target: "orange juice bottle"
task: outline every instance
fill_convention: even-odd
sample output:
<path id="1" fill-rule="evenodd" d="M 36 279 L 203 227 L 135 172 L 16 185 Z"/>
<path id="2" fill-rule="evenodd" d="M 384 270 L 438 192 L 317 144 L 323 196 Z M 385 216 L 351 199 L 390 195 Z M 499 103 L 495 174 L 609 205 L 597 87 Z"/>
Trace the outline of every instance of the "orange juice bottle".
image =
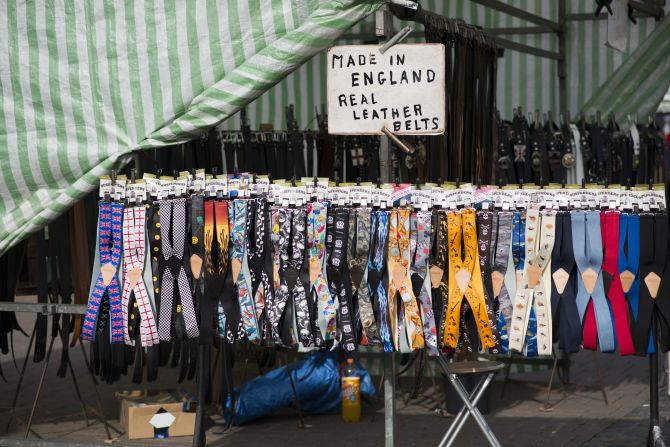
<path id="1" fill-rule="evenodd" d="M 341 380 L 342 398 L 342 417 L 345 422 L 359 422 L 361 413 L 360 390 L 360 378 L 356 367 L 352 358 L 348 358 L 347 363 L 343 371 Z"/>

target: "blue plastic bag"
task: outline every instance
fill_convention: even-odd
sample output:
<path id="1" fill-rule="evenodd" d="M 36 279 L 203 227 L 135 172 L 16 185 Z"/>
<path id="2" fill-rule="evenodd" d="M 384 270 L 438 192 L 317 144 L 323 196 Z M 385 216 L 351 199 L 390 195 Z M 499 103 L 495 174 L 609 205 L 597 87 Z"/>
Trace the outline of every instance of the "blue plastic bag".
<path id="1" fill-rule="evenodd" d="M 339 369 L 336 352 L 323 353 L 315 352 L 298 361 L 286 366 L 278 368 L 247 382 L 235 391 L 237 399 L 233 425 L 241 425 L 262 417 L 291 404 L 296 400 L 288 374 L 289 369 L 295 385 L 302 411 L 306 413 L 329 413 L 339 409 L 341 401 L 341 390 Z M 371 398 L 375 397 L 375 388 L 369 373 L 357 364 L 361 379 L 361 397 Z M 227 404 L 229 416 L 231 403 L 229 398 Z"/>

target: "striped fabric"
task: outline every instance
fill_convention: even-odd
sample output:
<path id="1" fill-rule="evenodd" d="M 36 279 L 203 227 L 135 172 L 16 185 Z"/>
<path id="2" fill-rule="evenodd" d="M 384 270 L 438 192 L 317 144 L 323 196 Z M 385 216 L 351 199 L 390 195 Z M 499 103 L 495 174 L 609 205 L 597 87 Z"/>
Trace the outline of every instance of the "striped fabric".
<path id="1" fill-rule="evenodd" d="M 651 18 L 639 18 L 637 25 L 629 24 L 629 46 L 626 54 L 615 51 L 605 46 L 607 25 L 605 20 L 570 21 L 567 28 L 568 108 L 573 115 L 580 111 L 585 103 L 654 29 L 660 23 Z M 550 110 L 557 114 L 559 107 L 557 65 L 556 61 L 507 50 L 498 67 L 498 91 L 497 106 L 504 117 L 511 117 L 513 107 L 522 106 L 525 111 Z M 271 123 L 278 129 L 285 129 L 284 106 L 295 103 L 298 122 L 303 127 L 316 128 L 315 107 L 326 102 L 325 67 L 325 53 L 321 53 L 248 107 L 252 128 L 258 128 L 259 123 Z M 470 0 L 420 0 L 425 9 L 487 28 L 531 27 L 536 25 L 477 4 Z M 558 2 L 546 0 L 507 0 L 503 2 L 554 21 L 558 20 Z M 558 40 L 554 34 L 528 35 L 506 35 L 501 37 L 523 44 L 558 52 Z M 361 43 L 362 39 L 352 40 L 353 35 L 365 35 L 368 42 L 374 42 L 374 16 L 370 16 L 345 34 L 336 44 Z M 594 14 L 595 1 L 577 0 L 567 0 L 567 14 Z M 222 124 L 223 129 L 240 129 L 238 116 Z M 396 20 L 395 30 L 407 24 Z M 421 25 L 409 23 L 417 31 L 422 32 Z M 670 13 L 670 3 L 666 2 L 666 14 Z"/>
<path id="2" fill-rule="evenodd" d="M 379 6 L 381 0 L 165 0 L 100 2 L 56 0 L 0 1 L 0 254 L 50 221 L 98 185 L 98 177 L 124 162 L 130 151 L 185 141 L 222 121 L 267 90 Z"/>
<path id="3" fill-rule="evenodd" d="M 670 16 L 666 16 L 655 28 L 653 32 L 638 47 L 600 88 L 583 107 L 583 112 L 588 116 L 592 115 L 599 111 L 605 116 L 612 113 L 621 118 L 638 113 L 639 120 L 644 120 L 647 115 L 653 115 L 656 111 L 670 85 L 670 23 Z"/>

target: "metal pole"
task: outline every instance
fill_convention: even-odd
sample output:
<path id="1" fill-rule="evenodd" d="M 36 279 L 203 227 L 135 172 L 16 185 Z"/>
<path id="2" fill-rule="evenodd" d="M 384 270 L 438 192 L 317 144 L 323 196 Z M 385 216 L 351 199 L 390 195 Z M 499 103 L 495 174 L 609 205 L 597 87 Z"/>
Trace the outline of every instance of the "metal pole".
<path id="1" fill-rule="evenodd" d="M 395 361 L 395 352 L 386 352 L 383 354 L 384 364 L 384 397 L 385 431 L 385 447 L 394 447 L 395 433 L 395 384 L 396 380 Z"/>
<path id="2" fill-rule="evenodd" d="M 650 447 L 665 447 L 662 433 L 659 422 L 658 377 L 658 342 L 657 319 L 656 315 L 652 315 L 652 332 L 654 348 L 654 353 L 649 355 L 650 375 L 650 425 L 648 434 L 647 445 Z"/>
<path id="3" fill-rule="evenodd" d="M 383 354 L 384 368 L 384 402 L 385 436 L 385 447 L 394 447 L 395 443 L 395 357 L 394 352 L 386 353 Z M 388 4 L 384 4 L 376 13 L 376 35 L 379 39 L 380 43 L 386 42 L 393 33 L 393 18 Z M 380 173 L 381 181 L 386 183 L 391 181 L 391 172 L 392 160 L 389 139 L 385 134 L 380 137 Z"/>
<path id="4" fill-rule="evenodd" d="M 5 428 L 5 432 L 8 433 L 12 422 L 15 416 L 14 415 L 15 410 L 19 394 L 21 390 L 23 382 L 28 361 L 29 361 L 31 349 L 35 338 L 37 324 L 35 324 L 34 328 L 31 335 L 28 348 L 25 356 L 16 390 L 13 398 L 12 405 L 10 411 L 10 415 L 9 419 Z"/>
<path id="5" fill-rule="evenodd" d="M 376 21 L 376 35 L 379 39 L 379 43 L 385 43 L 393 33 L 393 18 L 388 4 L 384 4 L 376 13 L 375 19 Z M 380 152 L 379 156 L 380 170 L 380 177 L 382 182 L 387 183 L 391 181 L 391 168 L 392 164 L 391 153 L 391 149 L 388 136 L 382 135 L 380 138 Z"/>
<path id="6" fill-rule="evenodd" d="M 557 67 L 559 82 L 559 109 L 562 116 L 567 118 L 568 114 L 567 93 L 567 61 L 566 46 L 567 37 L 566 4 L 566 0 L 559 0 L 558 7 L 558 14 L 559 30 L 557 33 L 559 48 L 559 52 L 560 58 L 557 63 Z"/>
<path id="7" fill-rule="evenodd" d="M 46 376 L 46 373 L 50 359 L 53 347 L 56 337 L 52 337 L 42 371 L 36 394 L 33 402 L 32 407 L 27 424 L 25 434 L 25 438 L 27 439 L 31 431 L 31 427 L 32 423 L 36 410 L 36 409 Z"/>

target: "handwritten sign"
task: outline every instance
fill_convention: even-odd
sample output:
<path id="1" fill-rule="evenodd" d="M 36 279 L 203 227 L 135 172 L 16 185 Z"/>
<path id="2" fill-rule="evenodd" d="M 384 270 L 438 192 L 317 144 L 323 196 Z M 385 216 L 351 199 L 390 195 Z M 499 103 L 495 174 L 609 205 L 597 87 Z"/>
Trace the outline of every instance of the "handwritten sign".
<path id="1" fill-rule="evenodd" d="M 380 54 L 378 45 L 356 45 L 332 47 L 328 50 L 327 69 L 328 99 L 328 129 L 330 134 L 380 134 L 384 126 L 397 135 L 433 135 L 445 133 L 445 50 L 443 44 L 406 44 L 392 46 L 386 53 Z"/>

